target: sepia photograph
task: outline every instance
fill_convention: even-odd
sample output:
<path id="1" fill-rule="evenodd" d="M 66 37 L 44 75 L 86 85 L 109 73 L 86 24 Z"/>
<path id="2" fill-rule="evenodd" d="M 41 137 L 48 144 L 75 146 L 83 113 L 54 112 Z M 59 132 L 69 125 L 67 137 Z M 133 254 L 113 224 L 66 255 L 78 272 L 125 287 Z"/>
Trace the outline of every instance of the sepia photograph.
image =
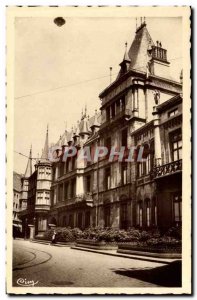
<path id="1" fill-rule="evenodd" d="M 190 120 L 191 100 L 190 59 L 191 11 L 189 7 L 7 7 L 7 275 L 6 282 L 8 294 L 126 294 L 191 294 L 191 135 Z"/>

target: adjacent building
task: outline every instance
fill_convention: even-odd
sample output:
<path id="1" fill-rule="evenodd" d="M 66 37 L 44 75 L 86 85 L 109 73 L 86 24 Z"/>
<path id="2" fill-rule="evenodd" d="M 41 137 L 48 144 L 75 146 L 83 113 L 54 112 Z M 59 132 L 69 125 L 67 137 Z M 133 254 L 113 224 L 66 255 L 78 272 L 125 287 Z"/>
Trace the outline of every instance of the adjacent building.
<path id="1" fill-rule="evenodd" d="M 22 175 L 15 172 L 13 174 L 13 217 L 12 215 L 13 222 L 13 226 L 16 230 L 15 231 L 19 230 L 18 231 L 22 230 L 22 224 L 20 219 L 18 215 L 20 210 L 21 210 L 22 206 L 21 193 L 21 179 Z"/>

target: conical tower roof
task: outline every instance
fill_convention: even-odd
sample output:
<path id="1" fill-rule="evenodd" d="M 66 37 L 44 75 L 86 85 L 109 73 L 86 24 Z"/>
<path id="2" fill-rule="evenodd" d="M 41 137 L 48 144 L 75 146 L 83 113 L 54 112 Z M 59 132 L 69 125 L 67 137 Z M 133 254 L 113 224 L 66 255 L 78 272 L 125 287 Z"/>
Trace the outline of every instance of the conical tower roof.
<path id="1" fill-rule="evenodd" d="M 83 116 L 85 117 L 81 120 L 80 125 L 80 134 L 89 134 L 90 130 L 89 129 L 89 121 L 87 117 L 88 116 Z"/>
<path id="2" fill-rule="evenodd" d="M 44 158 L 44 160 L 48 159 L 49 146 L 48 143 L 48 125 L 47 127 L 46 137 L 45 140 L 44 147 L 41 158 L 43 160 Z"/>
<path id="3" fill-rule="evenodd" d="M 79 137 L 80 130 L 79 125 L 79 121 L 77 121 L 77 124 L 74 131 L 74 135 L 72 136 L 76 137 Z"/>
<path id="4" fill-rule="evenodd" d="M 24 176 L 26 178 L 30 177 L 32 174 L 32 148 L 31 146 L 29 156 L 26 169 Z"/>
<path id="5" fill-rule="evenodd" d="M 64 135 L 63 133 L 62 138 L 61 145 L 64 146 L 68 144 L 67 137 L 67 130 L 65 130 Z"/>
<path id="6" fill-rule="evenodd" d="M 97 111 L 96 109 L 95 111 L 95 115 L 91 118 L 90 122 L 91 120 L 91 124 L 89 124 L 90 126 L 90 128 L 96 127 L 100 127 L 99 118 Z"/>

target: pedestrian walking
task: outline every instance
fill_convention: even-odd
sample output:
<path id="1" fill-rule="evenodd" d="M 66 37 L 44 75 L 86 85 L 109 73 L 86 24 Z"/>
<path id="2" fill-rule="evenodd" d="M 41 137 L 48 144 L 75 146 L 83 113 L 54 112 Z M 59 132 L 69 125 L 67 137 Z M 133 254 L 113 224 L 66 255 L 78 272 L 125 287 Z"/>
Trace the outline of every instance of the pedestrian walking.
<path id="1" fill-rule="evenodd" d="M 57 234 L 55 230 L 54 231 L 54 232 L 52 236 L 52 239 L 51 244 L 55 244 L 56 242 L 56 236 Z"/>

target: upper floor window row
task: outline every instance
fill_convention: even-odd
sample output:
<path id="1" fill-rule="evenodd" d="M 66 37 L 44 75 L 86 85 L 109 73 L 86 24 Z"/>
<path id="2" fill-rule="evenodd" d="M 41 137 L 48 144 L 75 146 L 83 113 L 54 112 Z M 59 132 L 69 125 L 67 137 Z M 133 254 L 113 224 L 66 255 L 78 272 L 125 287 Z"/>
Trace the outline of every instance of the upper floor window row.
<path id="1" fill-rule="evenodd" d="M 106 108 L 106 120 L 109 121 L 109 120 L 114 118 L 118 113 L 125 110 L 125 96 L 123 96 L 123 97 L 119 99 L 115 102 L 114 102 L 109 106 Z"/>

